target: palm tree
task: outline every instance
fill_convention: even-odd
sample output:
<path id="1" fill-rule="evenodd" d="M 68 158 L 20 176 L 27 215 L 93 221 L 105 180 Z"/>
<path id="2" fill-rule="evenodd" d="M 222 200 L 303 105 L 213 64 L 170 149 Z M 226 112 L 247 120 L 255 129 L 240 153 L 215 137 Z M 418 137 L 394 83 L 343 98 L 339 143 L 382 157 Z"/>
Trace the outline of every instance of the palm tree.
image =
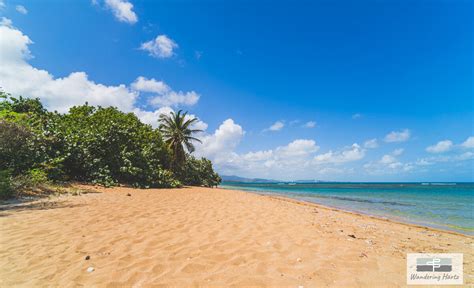
<path id="1" fill-rule="evenodd" d="M 161 114 L 159 121 L 159 128 L 164 137 L 165 142 L 169 147 L 173 154 L 172 168 L 175 170 L 178 168 L 182 167 L 186 159 L 185 146 L 187 151 L 190 153 L 194 152 L 195 148 L 192 142 L 195 141 L 202 143 L 200 140 L 192 136 L 195 133 L 204 131 L 199 129 L 192 129 L 191 125 L 198 121 L 198 119 L 193 117 L 187 117 L 187 112 L 182 113 L 182 109 L 176 113 L 172 112 L 169 114 Z"/>

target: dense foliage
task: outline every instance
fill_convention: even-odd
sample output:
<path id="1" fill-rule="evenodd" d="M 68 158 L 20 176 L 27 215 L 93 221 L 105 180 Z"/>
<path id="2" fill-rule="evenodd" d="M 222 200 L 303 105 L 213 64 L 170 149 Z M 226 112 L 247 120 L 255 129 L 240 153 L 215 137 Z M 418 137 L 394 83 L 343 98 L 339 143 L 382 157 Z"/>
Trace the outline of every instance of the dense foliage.
<path id="1" fill-rule="evenodd" d="M 160 131 L 142 123 L 135 114 L 122 112 L 113 107 L 105 108 L 86 105 L 73 107 L 67 114 L 46 111 L 38 99 L 14 98 L 0 91 L 0 188 L 5 195 L 10 195 L 11 190 L 2 187 L 10 187 L 11 180 L 20 177 L 38 178 L 39 174 L 49 181 L 81 181 L 111 186 L 119 183 L 132 185 L 136 187 L 178 187 L 182 185 L 195 185 L 214 186 L 220 183 L 220 178 L 213 170 L 211 162 L 205 158 L 198 160 L 189 155 L 175 155 L 177 143 L 165 142 Z M 181 143 L 187 146 L 186 142 Z"/>

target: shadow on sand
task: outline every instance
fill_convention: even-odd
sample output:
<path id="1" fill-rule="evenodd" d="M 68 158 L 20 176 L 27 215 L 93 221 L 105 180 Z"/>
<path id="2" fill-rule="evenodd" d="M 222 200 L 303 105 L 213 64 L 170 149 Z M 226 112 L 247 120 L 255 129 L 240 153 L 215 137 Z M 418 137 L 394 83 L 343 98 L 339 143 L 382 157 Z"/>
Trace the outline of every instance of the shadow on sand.
<path id="1" fill-rule="evenodd" d="M 36 210 L 46 210 L 62 208 L 69 208 L 85 206 L 85 204 L 71 204 L 65 199 L 59 199 L 58 196 L 67 195 L 78 196 L 83 194 L 100 193 L 96 191 L 79 187 L 76 185 L 67 183 L 60 186 L 55 186 L 43 187 L 28 191 L 21 197 L 18 199 L 13 199 L 0 202 L 0 217 L 5 217 L 16 212 Z"/>

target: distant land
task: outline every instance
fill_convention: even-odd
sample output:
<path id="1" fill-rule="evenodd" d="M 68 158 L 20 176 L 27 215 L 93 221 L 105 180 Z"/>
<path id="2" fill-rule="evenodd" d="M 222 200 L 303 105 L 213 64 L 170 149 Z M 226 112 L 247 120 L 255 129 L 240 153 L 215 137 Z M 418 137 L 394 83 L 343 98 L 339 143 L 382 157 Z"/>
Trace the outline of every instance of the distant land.
<path id="1" fill-rule="evenodd" d="M 221 175 L 222 180 L 228 182 L 234 182 L 255 183 L 282 183 L 280 182 L 287 183 L 315 183 L 320 182 L 322 181 L 316 180 L 305 180 L 287 181 L 270 179 L 256 178 L 248 178 L 232 175 Z"/>
<path id="2" fill-rule="evenodd" d="M 261 183 L 269 183 L 284 182 L 282 181 L 269 179 L 255 178 L 248 178 L 232 175 L 221 175 L 221 177 L 223 181 L 232 182 L 242 182 Z"/>

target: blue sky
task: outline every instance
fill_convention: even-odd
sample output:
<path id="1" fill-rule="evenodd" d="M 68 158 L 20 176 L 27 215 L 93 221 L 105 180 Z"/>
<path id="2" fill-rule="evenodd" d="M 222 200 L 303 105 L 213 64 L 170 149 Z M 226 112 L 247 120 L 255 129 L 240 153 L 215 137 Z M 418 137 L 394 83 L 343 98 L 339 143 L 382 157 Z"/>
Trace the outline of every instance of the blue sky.
<path id="1" fill-rule="evenodd" d="M 157 114 L 182 108 L 199 117 L 203 143 L 198 146 L 197 155 L 211 158 L 221 174 L 284 179 L 312 179 L 354 181 L 474 181 L 474 137 L 473 87 L 472 24 L 473 9 L 471 1 L 305 1 L 157 1 L 124 0 L 68 1 L 26 1 L 0 0 L 1 33 L 0 38 L 0 86 L 10 93 L 42 98 L 49 109 L 64 111 L 87 100 L 92 104 L 117 107 L 128 112 L 135 112 L 144 122 L 156 125 Z"/>

